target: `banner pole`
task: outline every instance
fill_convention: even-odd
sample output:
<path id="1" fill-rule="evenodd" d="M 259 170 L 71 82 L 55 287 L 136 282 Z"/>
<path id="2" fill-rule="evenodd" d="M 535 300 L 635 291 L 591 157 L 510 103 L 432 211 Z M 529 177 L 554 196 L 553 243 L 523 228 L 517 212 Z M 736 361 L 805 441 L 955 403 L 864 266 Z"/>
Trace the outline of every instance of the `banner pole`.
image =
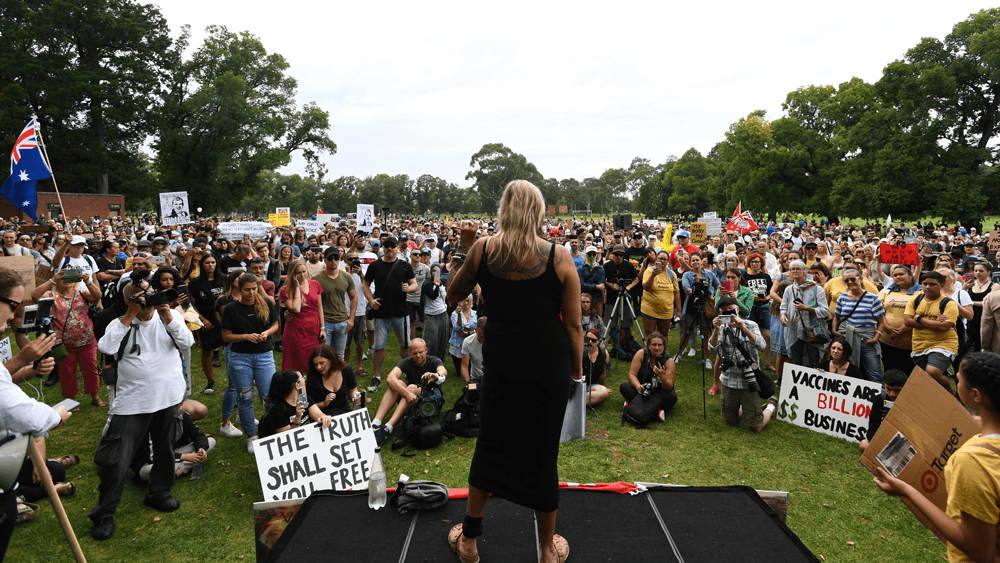
<path id="1" fill-rule="evenodd" d="M 49 169 L 60 207 L 60 209 L 64 217 L 68 217 L 67 211 L 63 204 L 56 180 L 54 172 L 49 160 L 43 137 L 42 136 L 37 116 L 33 113 L 32 118 L 35 124 L 36 135 L 42 150 L 43 157 L 46 165 Z M 36 209 L 36 217 L 37 215 L 37 207 Z"/>

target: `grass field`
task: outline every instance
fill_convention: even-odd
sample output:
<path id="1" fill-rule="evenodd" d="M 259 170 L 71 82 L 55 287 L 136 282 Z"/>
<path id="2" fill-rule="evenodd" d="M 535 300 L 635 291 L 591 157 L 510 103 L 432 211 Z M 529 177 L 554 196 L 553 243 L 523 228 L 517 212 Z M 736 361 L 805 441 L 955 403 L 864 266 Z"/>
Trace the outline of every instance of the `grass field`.
<path id="1" fill-rule="evenodd" d="M 600 419 L 588 412 L 587 439 L 562 445 L 559 460 L 560 480 L 582 482 L 639 481 L 708 486 L 737 484 L 791 492 L 787 524 L 822 561 L 940 562 L 946 550 L 897 500 L 887 497 L 871 481 L 871 475 L 858 462 L 858 445 L 775 420 L 758 436 L 743 426 L 727 427 L 719 415 L 719 397 L 707 397 L 707 420 L 702 417 L 702 370 L 694 358 L 681 362 L 676 386 L 680 400 L 666 422 L 641 430 L 621 426 L 622 401 L 616 387 L 626 379 L 627 363 L 615 362 L 606 382 L 614 391 L 610 400 L 596 409 Z M 83 461 L 67 473 L 77 486 L 76 496 L 62 499 L 88 560 L 109 562 L 164 561 L 242 561 L 255 559 L 251 504 L 263 499 L 253 459 L 245 450 L 244 440 L 218 437 L 222 392 L 226 383 L 224 367 L 215 369 L 220 390 L 213 396 L 200 395 L 206 378 L 197 365 L 195 373 L 196 398 L 209 406 L 209 416 L 200 423 L 202 430 L 220 439 L 199 481 L 180 480 L 172 490 L 183 506 L 167 515 L 142 506 L 143 491 L 128 480 L 116 517 L 117 531 L 111 541 L 92 541 L 86 511 L 96 503 L 98 481 L 92 459 L 107 409 L 93 408 L 82 394 L 84 404 L 67 425 L 52 432 L 47 446 L 50 458 L 76 452 Z M 475 440 L 459 438 L 407 459 L 387 450 L 383 454 L 390 480 L 401 472 L 413 477 L 440 481 L 451 487 L 465 487 Z M 17 527 L 6 559 L 11 562 L 69 561 L 72 557 L 50 503 L 43 499 L 37 520 Z M 448 408 L 460 393 L 460 377 L 449 377 L 444 389 Z M 367 530 L 352 530 L 349 523 L 331 523 L 331 528 L 346 531 L 347 537 L 368 538 Z M 58 387 L 46 389 L 45 402 L 53 404 L 60 400 Z M 386 366 L 398 361 L 398 348 L 389 343 Z M 373 416 L 382 392 L 368 405 Z M 25 384 L 21 386 L 32 396 L 36 393 Z M 720 534 L 730 524 L 719 522 Z M 677 345 L 673 332 L 671 350 Z M 258 399 L 258 417 L 263 413 Z M 364 366 L 372 372 L 369 359 Z"/>

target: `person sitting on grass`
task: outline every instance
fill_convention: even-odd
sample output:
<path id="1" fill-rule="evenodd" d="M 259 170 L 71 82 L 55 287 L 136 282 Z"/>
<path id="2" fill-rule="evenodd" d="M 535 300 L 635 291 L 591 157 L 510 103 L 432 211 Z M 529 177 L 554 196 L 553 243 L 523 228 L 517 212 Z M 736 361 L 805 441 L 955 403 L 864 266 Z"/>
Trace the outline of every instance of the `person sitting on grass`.
<path id="1" fill-rule="evenodd" d="M 394 428 L 417 400 L 421 391 L 421 386 L 435 386 L 436 392 L 440 396 L 440 388 L 447 376 L 447 371 L 441 359 L 427 355 L 427 348 L 423 339 L 417 338 L 410 341 L 410 356 L 401 360 L 387 376 L 388 388 L 382 398 L 375 417 L 372 422 L 377 443 L 380 446 L 387 440 Z M 381 423 L 397 403 L 399 404 L 386 424 Z M 443 405 L 443 395 L 439 401 Z M 400 379 L 405 375 L 405 382 Z"/>
<path id="2" fill-rule="evenodd" d="M 719 316 L 713 319 L 714 329 L 709 344 L 710 351 L 718 351 L 724 368 L 720 377 L 722 385 L 722 411 L 725 422 L 730 425 L 738 424 L 741 415 L 745 415 L 749 427 L 756 432 L 761 432 L 768 424 L 778 401 L 773 397 L 768 399 L 766 408 L 762 409 L 758 393 L 752 390 L 742 368 L 738 365 L 745 359 L 740 347 L 749 354 L 754 365 L 759 365 L 758 352 L 767 348 L 756 322 L 740 318 L 738 302 L 730 296 L 724 296 L 718 303 Z M 723 326 L 723 319 L 727 315 L 731 320 L 728 325 Z"/>
<path id="3" fill-rule="evenodd" d="M 583 376 L 588 379 L 586 394 L 586 401 L 588 405 L 596 405 L 609 398 L 610 390 L 605 386 L 608 364 L 611 356 L 601 342 L 601 336 L 597 328 L 589 328 L 585 334 L 585 344 L 583 358 Z"/>
<path id="4" fill-rule="evenodd" d="M 310 422 L 306 407 L 301 400 L 301 396 L 306 395 L 306 378 L 296 370 L 287 370 L 283 372 L 275 373 L 272 378 L 268 398 L 272 406 L 260 421 L 258 429 L 260 438 L 263 438 L 293 429 Z M 317 418 L 324 428 L 329 427 L 331 416 L 322 415 Z"/>
<path id="5" fill-rule="evenodd" d="M 206 462 L 209 454 L 214 448 L 216 444 L 215 438 L 206 436 L 195 423 L 190 413 L 181 408 L 175 420 L 174 463 L 174 472 L 177 479 L 190 472 L 194 466 Z M 148 483 L 153 464 L 148 447 L 144 449 L 140 447 L 136 453 L 136 459 L 142 463 L 138 473 L 139 479 Z"/>
<path id="6" fill-rule="evenodd" d="M 884 391 L 873 400 L 866 436 L 859 444 L 861 451 L 865 451 L 880 427 L 885 417 L 908 379 L 908 374 L 898 369 L 889 369 L 884 373 L 882 382 Z"/>
<path id="7" fill-rule="evenodd" d="M 661 395 L 661 418 L 673 408 L 677 402 L 678 397 L 674 387 L 676 376 L 676 365 L 674 360 L 667 355 L 666 339 L 661 333 L 654 331 L 646 337 L 645 346 L 634 355 L 629 368 L 628 381 L 622 383 L 619 389 L 627 404 L 637 396 L 643 393 L 647 384 L 651 386 L 652 392 Z"/>
<path id="8" fill-rule="evenodd" d="M 899 497 L 909 501 L 906 505 L 927 527 L 947 541 L 948 561 L 953 563 L 969 561 L 993 561 L 997 555 L 997 525 L 1000 515 L 998 508 L 1000 483 L 1000 355 L 983 352 L 967 355 L 960 364 L 958 375 L 958 395 L 964 405 L 978 412 L 981 418 L 982 431 L 968 439 L 948 460 L 944 470 L 944 476 L 947 493 L 947 506 L 943 511 L 915 487 L 891 475 L 881 466 L 876 467 L 875 484 L 889 495 Z"/>

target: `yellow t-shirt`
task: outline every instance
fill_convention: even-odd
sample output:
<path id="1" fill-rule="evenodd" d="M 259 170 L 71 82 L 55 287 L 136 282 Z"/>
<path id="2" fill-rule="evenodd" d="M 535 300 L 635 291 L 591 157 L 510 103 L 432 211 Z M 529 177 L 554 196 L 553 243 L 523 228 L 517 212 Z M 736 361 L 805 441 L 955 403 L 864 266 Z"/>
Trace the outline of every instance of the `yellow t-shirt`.
<path id="1" fill-rule="evenodd" d="M 904 315 L 907 304 L 913 301 L 918 294 L 923 292 L 917 291 L 909 295 L 903 292 L 884 290 L 878 294 L 886 312 L 885 323 L 894 327 L 899 327 L 903 325 Z M 896 348 L 911 349 L 912 337 L 912 333 L 895 339 L 891 338 L 887 332 L 882 335 L 880 339 L 882 343 Z"/>
<path id="2" fill-rule="evenodd" d="M 962 511 L 986 523 L 995 524 L 1000 520 L 1000 511 L 997 491 L 1000 491 L 1000 455 L 988 449 L 975 446 L 975 444 L 985 443 L 1000 449 L 1000 438 L 984 438 L 977 434 L 969 439 L 964 445 L 949 458 L 944 470 L 944 475 L 948 498 L 945 515 L 960 523 Z M 955 563 L 972 561 L 966 554 L 949 543 L 947 547 L 949 563 Z"/>
<path id="3" fill-rule="evenodd" d="M 674 315 L 674 292 L 679 290 L 679 281 L 677 272 L 670 271 L 659 274 L 653 281 L 654 291 L 644 291 L 642 295 L 641 313 L 659 319 L 672 319 Z M 652 268 L 648 268 L 643 275 L 643 284 L 652 274 Z"/>
<path id="4" fill-rule="evenodd" d="M 934 348 L 944 349 L 954 354 L 958 354 L 958 339 L 957 332 L 953 329 L 942 333 L 925 328 L 914 328 L 912 332 L 912 352 L 917 353 L 925 352 Z M 940 308 L 940 302 L 943 296 L 931 301 L 925 297 L 915 310 L 914 305 L 915 299 L 907 303 L 904 314 L 915 316 L 919 314 L 931 320 L 936 320 L 941 315 Z M 957 322 L 960 318 L 957 304 L 952 300 L 946 306 L 944 314 L 953 322 Z"/>

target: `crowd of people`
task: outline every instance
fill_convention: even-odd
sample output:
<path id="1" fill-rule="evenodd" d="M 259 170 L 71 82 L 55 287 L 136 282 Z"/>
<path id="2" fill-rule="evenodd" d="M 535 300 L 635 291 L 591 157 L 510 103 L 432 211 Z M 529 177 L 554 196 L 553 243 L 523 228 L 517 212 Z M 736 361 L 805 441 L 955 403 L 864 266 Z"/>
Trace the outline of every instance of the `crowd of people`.
<path id="1" fill-rule="evenodd" d="M 951 392 L 966 355 L 1000 350 L 1000 252 L 989 254 L 990 238 L 971 229 L 938 225 L 860 226 L 774 222 L 747 233 L 730 229 L 695 246 L 685 221 L 624 223 L 609 218 L 574 220 L 542 218 L 535 187 L 525 182 L 510 185 L 496 221 L 383 217 L 370 232 L 357 231 L 353 221 L 330 222 L 311 234 L 299 226 L 275 228 L 261 238 L 225 236 L 217 220 L 202 217 L 190 224 L 162 226 L 155 217 L 55 220 L 29 231 L 14 223 L 3 234 L 4 255 L 32 257 L 38 282 L 30 295 L 18 295 L 13 281 L 0 290 L 21 353 L 6 366 L 13 384 L 39 372 L 69 400 L 79 395 L 78 371 L 92 408 L 110 409 L 96 458 L 101 479 L 99 503 L 90 511 L 95 539 L 114 535 L 113 517 L 128 468 L 147 482 L 146 503 L 157 510 L 175 510 L 180 504 L 170 493 L 173 479 L 205 462 L 215 444 L 195 424 L 210 414 L 195 394 L 223 392 L 219 436 L 245 439 L 251 454 L 256 439 L 365 406 L 365 393 L 384 391 L 371 418 L 379 446 L 387 441 L 424 387 L 439 386 L 450 375 L 485 386 L 482 415 L 514 405 L 528 413 L 537 442 L 526 450 L 545 460 L 538 468 L 517 461 L 504 434 L 484 422 L 470 476 L 469 517 L 450 539 L 459 556 L 472 555 L 488 492 L 513 499 L 537 510 L 543 547 L 558 554 L 569 549 L 552 531 L 557 497 L 550 488 L 568 385 L 585 385 L 591 406 L 609 400 L 606 372 L 614 359 L 628 360 L 628 379 L 617 388 L 626 404 L 642 393 L 659 395 L 662 421 L 680 399 L 674 387 L 679 363 L 692 362 L 713 374 L 710 395 L 721 394 L 719 409 L 729 425 L 743 420 L 757 433 L 767 427 L 776 406 L 746 378 L 745 364 L 780 378 L 784 364 L 791 363 L 883 384 L 891 400 L 917 365 Z M 15 310 L 26 300 L 48 306 L 52 334 L 30 340 Z M 907 264 L 883 262 L 879 250 L 887 245 L 915 245 Z M 494 383 L 488 372 L 499 372 L 514 359 L 548 367 L 525 373 L 523 382 L 510 369 Z M 117 365 L 118 378 L 102 399 L 98 365 Z M 69 413 L 34 415 L 36 433 L 64 422 Z M 385 370 L 389 332 L 394 333 L 401 361 Z M 546 492 L 527 498 L 511 481 L 514 476 Z M 196 342 L 205 381 L 193 381 L 191 366 Z M 556 428 L 555 436 L 536 429 L 542 411 Z M 542 385 L 534 376 L 539 370 L 568 376 Z M 37 487 L 37 473 L 29 471 L 22 488 Z M 669 331 L 676 326 L 678 347 L 670 351 Z M 225 381 L 216 388 L 216 372 L 225 362 Z M 50 359 L 23 370 L 52 347 Z M 79 460 L 66 456 L 52 460 L 64 467 Z M 255 395 L 264 409 L 257 419 Z M 71 482 L 59 490 L 72 495 Z"/>

